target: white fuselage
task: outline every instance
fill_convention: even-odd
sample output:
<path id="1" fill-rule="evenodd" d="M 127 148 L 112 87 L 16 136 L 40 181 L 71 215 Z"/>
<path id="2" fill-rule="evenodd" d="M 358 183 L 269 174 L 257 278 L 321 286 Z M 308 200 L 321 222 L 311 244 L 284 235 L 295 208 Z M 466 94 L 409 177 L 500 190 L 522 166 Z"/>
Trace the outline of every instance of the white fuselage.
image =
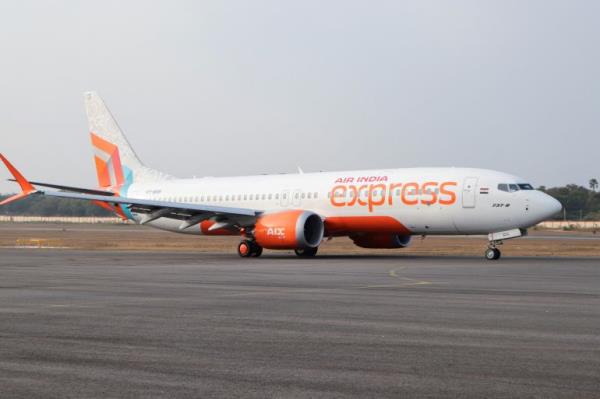
<path id="1" fill-rule="evenodd" d="M 526 228 L 536 224 L 561 210 L 560 203 L 544 193 L 533 189 L 523 179 L 504 173 L 481 169 L 451 168 L 404 168 L 396 169 L 250 176 L 217 178 L 177 179 L 148 183 L 134 183 L 122 194 L 131 198 L 257 209 L 268 213 L 294 209 L 310 210 L 320 215 L 325 221 L 364 218 L 369 224 L 368 231 L 377 231 L 380 220 L 395 220 L 413 234 L 484 234 L 518 228 Z M 162 218 L 148 223 L 154 227 L 179 232 L 180 221 Z M 345 229 L 330 231 L 328 235 L 347 235 L 364 228 L 364 222 L 351 224 Z M 183 230 L 184 233 L 204 234 L 201 228 Z M 390 223 L 383 223 L 381 230 L 389 232 Z M 139 221 L 140 215 L 132 214 L 133 219 Z"/>

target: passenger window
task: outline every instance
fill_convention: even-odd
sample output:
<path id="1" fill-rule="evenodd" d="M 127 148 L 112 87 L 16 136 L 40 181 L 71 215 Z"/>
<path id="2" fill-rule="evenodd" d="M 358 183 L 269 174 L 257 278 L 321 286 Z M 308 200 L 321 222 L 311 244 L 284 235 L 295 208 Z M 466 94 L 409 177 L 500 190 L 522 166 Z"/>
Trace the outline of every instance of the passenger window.
<path id="1" fill-rule="evenodd" d="M 317 199 L 318 198 L 318 194 L 316 191 L 314 194 L 314 199 Z"/>
<path id="2" fill-rule="evenodd" d="M 311 195 L 310 191 L 307 195 L 307 198 L 310 199 L 311 199 Z"/>
<path id="3" fill-rule="evenodd" d="M 266 194 L 262 194 L 262 200 L 265 200 L 266 198 Z"/>
<path id="4" fill-rule="evenodd" d="M 269 200 L 273 199 L 272 198 L 272 194 L 269 194 L 268 197 Z"/>
<path id="5" fill-rule="evenodd" d="M 302 199 L 306 198 L 305 197 L 305 193 L 302 193 L 301 196 Z"/>
<path id="6" fill-rule="evenodd" d="M 279 199 L 279 195 L 277 192 L 275 195 L 275 199 L 278 200 Z"/>
<path id="7" fill-rule="evenodd" d="M 283 199 L 287 199 L 287 195 L 285 192 L 283 195 Z"/>

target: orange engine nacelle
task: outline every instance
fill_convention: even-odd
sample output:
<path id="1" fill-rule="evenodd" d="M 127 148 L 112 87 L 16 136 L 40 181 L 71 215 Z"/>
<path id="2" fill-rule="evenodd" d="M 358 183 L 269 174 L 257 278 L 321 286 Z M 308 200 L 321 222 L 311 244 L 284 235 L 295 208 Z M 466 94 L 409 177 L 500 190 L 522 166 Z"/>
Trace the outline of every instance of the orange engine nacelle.
<path id="1" fill-rule="evenodd" d="M 411 235 L 383 234 L 370 234 L 368 235 L 358 235 L 350 237 L 357 246 L 364 248 L 382 248 L 386 249 L 397 248 L 403 248 L 408 246 L 411 239 Z"/>
<path id="2" fill-rule="evenodd" d="M 320 216 L 312 212 L 299 210 L 292 210 L 262 215 L 257 220 L 254 231 L 254 237 L 257 243 L 261 246 L 268 249 L 292 249 L 315 248 L 321 243 L 324 233 L 324 224 Z"/>

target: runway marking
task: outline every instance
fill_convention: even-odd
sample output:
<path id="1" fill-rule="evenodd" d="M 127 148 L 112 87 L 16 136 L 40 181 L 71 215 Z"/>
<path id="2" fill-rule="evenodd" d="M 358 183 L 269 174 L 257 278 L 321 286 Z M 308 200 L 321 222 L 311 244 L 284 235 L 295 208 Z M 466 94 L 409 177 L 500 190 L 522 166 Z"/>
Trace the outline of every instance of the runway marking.
<path id="1" fill-rule="evenodd" d="M 362 289 L 367 288 L 398 288 L 410 286 L 426 285 L 430 285 L 434 283 L 429 281 L 399 276 L 397 273 L 398 271 L 406 269 L 406 266 L 402 266 L 388 271 L 389 277 L 403 281 L 400 283 L 392 284 L 370 285 L 357 287 Z"/>

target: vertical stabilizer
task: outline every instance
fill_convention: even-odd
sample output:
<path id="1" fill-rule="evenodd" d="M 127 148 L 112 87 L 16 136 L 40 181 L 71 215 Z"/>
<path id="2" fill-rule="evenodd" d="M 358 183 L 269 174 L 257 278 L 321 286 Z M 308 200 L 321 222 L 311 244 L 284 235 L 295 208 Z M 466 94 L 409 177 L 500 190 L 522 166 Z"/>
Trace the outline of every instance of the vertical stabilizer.
<path id="1" fill-rule="evenodd" d="M 102 99 L 96 92 L 85 92 L 84 96 L 86 110 L 93 149 L 99 187 L 120 191 L 124 190 L 134 182 L 143 182 L 163 180 L 171 177 L 158 171 L 145 167 L 139 159 Z"/>

